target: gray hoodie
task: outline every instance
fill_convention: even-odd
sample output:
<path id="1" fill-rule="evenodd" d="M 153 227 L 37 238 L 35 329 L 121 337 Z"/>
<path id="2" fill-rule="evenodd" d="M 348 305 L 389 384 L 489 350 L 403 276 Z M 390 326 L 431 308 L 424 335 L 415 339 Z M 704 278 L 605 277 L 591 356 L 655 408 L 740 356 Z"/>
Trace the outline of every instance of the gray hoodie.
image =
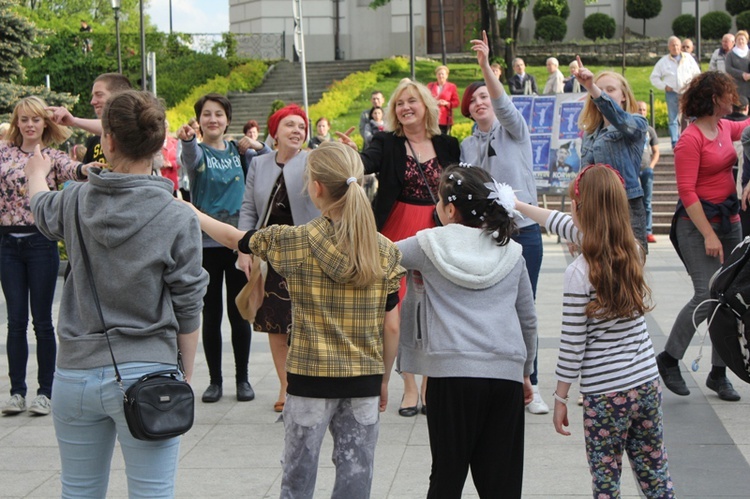
<path id="1" fill-rule="evenodd" d="M 531 373 L 536 350 L 537 321 L 531 287 L 520 245 L 512 241 L 501 247 L 483 230 L 455 224 L 423 230 L 415 236 L 396 243 L 402 254 L 402 266 L 408 269 L 407 295 L 402 307 L 399 352 L 399 370 L 435 377 L 469 377 L 512 380 L 520 382 Z"/>
<path id="2" fill-rule="evenodd" d="M 189 207 L 173 199 L 171 181 L 158 176 L 122 174 L 91 168 L 88 183 L 71 185 L 62 191 L 39 193 L 32 198 L 31 206 L 37 226 L 47 238 L 66 241 L 72 271 L 64 284 L 57 331 L 59 338 L 57 365 L 62 368 L 83 369 L 111 365 L 111 360 L 82 257 L 75 224 L 76 199 L 79 198 L 81 227 L 90 259 L 98 296 L 118 364 L 132 361 L 175 363 L 177 356 L 176 334 L 193 332 L 199 326 L 208 276 L 201 264 L 201 235 L 198 220 Z"/>

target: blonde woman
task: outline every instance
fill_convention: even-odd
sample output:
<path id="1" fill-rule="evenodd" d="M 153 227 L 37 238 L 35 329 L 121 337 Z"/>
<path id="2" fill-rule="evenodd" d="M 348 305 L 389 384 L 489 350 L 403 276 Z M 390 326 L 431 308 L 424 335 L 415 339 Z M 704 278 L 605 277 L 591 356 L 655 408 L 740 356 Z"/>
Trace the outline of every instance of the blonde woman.
<path id="1" fill-rule="evenodd" d="M 437 200 L 440 176 L 444 168 L 460 161 L 460 148 L 456 138 L 441 134 L 438 125 L 438 104 L 428 89 L 422 84 L 404 78 L 390 97 L 386 113 L 386 132 L 375 133 L 370 144 L 361 154 L 366 173 L 378 173 L 379 188 L 373 206 L 379 232 L 395 242 L 413 236 L 420 230 L 436 226 L 433 216 Z M 402 373 L 404 381 L 404 394 L 399 411 L 400 416 L 413 417 L 420 413 L 420 393 L 413 374 Z M 356 149 L 356 144 L 343 134 L 338 134 L 343 142 Z M 427 378 L 423 378 L 421 394 L 423 401 Z M 406 292 L 402 285 L 401 297 Z M 424 405 L 421 412 L 427 412 Z"/>
<path id="2" fill-rule="evenodd" d="M 20 100 L 13 110 L 6 142 L 0 142 L 0 184 L 3 194 L 0 198 L 0 279 L 7 307 L 8 329 L 7 347 L 11 397 L 2 410 L 3 414 L 9 415 L 21 413 L 27 409 L 26 400 L 27 393 L 26 374 L 28 355 L 27 331 L 30 307 L 36 339 L 36 354 L 38 366 L 38 387 L 36 396 L 28 407 L 31 414 L 44 415 L 49 414 L 56 354 L 56 343 L 52 315 L 52 307 L 59 265 L 57 242 L 46 238 L 37 228 L 31 211 L 25 167 L 37 146 L 51 159 L 51 169 L 45 180 L 50 188 L 56 188 L 67 180 L 84 179 L 88 169 L 61 151 L 53 149 L 49 145 L 63 143 L 71 135 L 67 128 L 55 123 L 46 109 L 47 105 L 42 99 L 32 96 Z"/>
<path id="3" fill-rule="evenodd" d="M 585 68 L 578 56 L 578 69 L 572 72 L 578 81 L 590 95 L 585 104 L 579 119 L 579 126 L 584 132 L 581 149 L 581 164 L 585 165 L 598 163 L 609 164 L 621 174 L 624 179 L 630 214 L 631 226 L 637 239 L 647 251 L 646 215 L 643 201 L 643 190 L 640 183 L 640 165 L 648 127 L 646 119 L 638 113 L 637 102 L 628 81 L 618 73 L 604 71 L 595 76 L 591 71 Z"/>
<path id="4" fill-rule="evenodd" d="M 456 85 L 447 81 L 449 74 L 449 70 L 447 66 L 438 66 L 435 71 L 436 78 L 436 82 L 430 82 L 427 86 L 433 97 L 437 100 L 439 111 L 439 120 L 438 122 L 441 133 L 449 135 L 453 122 L 453 109 L 459 107 L 460 104 Z"/>

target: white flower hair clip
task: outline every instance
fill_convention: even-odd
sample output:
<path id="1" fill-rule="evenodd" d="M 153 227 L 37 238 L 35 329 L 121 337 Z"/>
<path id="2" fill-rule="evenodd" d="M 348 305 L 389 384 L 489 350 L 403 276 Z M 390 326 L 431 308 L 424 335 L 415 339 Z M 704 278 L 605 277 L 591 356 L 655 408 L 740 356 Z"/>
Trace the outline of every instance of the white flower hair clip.
<path id="1" fill-rule="evenodd" d="M 458 165 L 459 167 L 466 168 L 470 168 L 474 167 L 473 165 L 469 163 L 459 162 Z"/>
<path id="2" fill-rule="evenodd" d="M 489 200 L 493 201 L 504 208 L 508 214 L 509 217 L 514 218 L 517 216 L 523 218 L 522 214 L 515 209 L 515 197 L 513 189 L 508 184 L 502 183 L 498 183 L 493 178 L 492 182 L 484 183 L 484 186 L 490 191 L 488 197 Z"/>

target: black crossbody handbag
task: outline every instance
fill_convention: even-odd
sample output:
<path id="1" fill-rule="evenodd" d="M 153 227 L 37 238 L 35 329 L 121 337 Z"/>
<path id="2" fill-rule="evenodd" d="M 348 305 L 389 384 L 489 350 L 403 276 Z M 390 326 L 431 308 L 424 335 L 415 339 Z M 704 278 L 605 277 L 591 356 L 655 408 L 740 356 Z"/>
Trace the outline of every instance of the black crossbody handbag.
<path id="1" fill-rule="evenodd" d="M 184 434 L 194 425 L 194 393 L 189 384 L 183 380 L 181 357 L 178 352 L 178 369 L 163 370 L 144 375 L 124 392 L 124 413 L 130 431 L 133 437 L 140 440 L 156 441 L 168 439 Z M 96 289 L 90 262 L 80 227 L 78 198 L 76 200 L 75 219 L 81 254 L 87 273 L 94 300 L 108 345 L 114 367 L 116 380 L 123 390 L 122 379 L 116 362 Z"/>

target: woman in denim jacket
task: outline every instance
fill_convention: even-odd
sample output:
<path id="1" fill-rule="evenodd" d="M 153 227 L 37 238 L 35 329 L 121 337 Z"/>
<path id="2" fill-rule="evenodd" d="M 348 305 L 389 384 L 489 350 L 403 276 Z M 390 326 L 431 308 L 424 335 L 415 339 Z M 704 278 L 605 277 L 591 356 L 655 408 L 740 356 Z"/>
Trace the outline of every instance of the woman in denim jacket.
<path id="1" fill-rule="evenodd" d="M 638 114 L 636 100 L 627 80 L 617 73 L 605 71 L 595 76 L 586 68 L 577 57 L 579 69 L 573 71 L 574 75 L 590 95 L 579 118 L 579 126 L 584 132 L 581 150 L 581 165 L 601 163 L 609 164 L 619 172 L 625 181 L 625 186 L 629 203 L 631 226 L 637 239 L 647 252 L 646 214 L 643 199 L 643 192 L 639 179 L 641 158 L 649 124 L 644 117 Z"/>

